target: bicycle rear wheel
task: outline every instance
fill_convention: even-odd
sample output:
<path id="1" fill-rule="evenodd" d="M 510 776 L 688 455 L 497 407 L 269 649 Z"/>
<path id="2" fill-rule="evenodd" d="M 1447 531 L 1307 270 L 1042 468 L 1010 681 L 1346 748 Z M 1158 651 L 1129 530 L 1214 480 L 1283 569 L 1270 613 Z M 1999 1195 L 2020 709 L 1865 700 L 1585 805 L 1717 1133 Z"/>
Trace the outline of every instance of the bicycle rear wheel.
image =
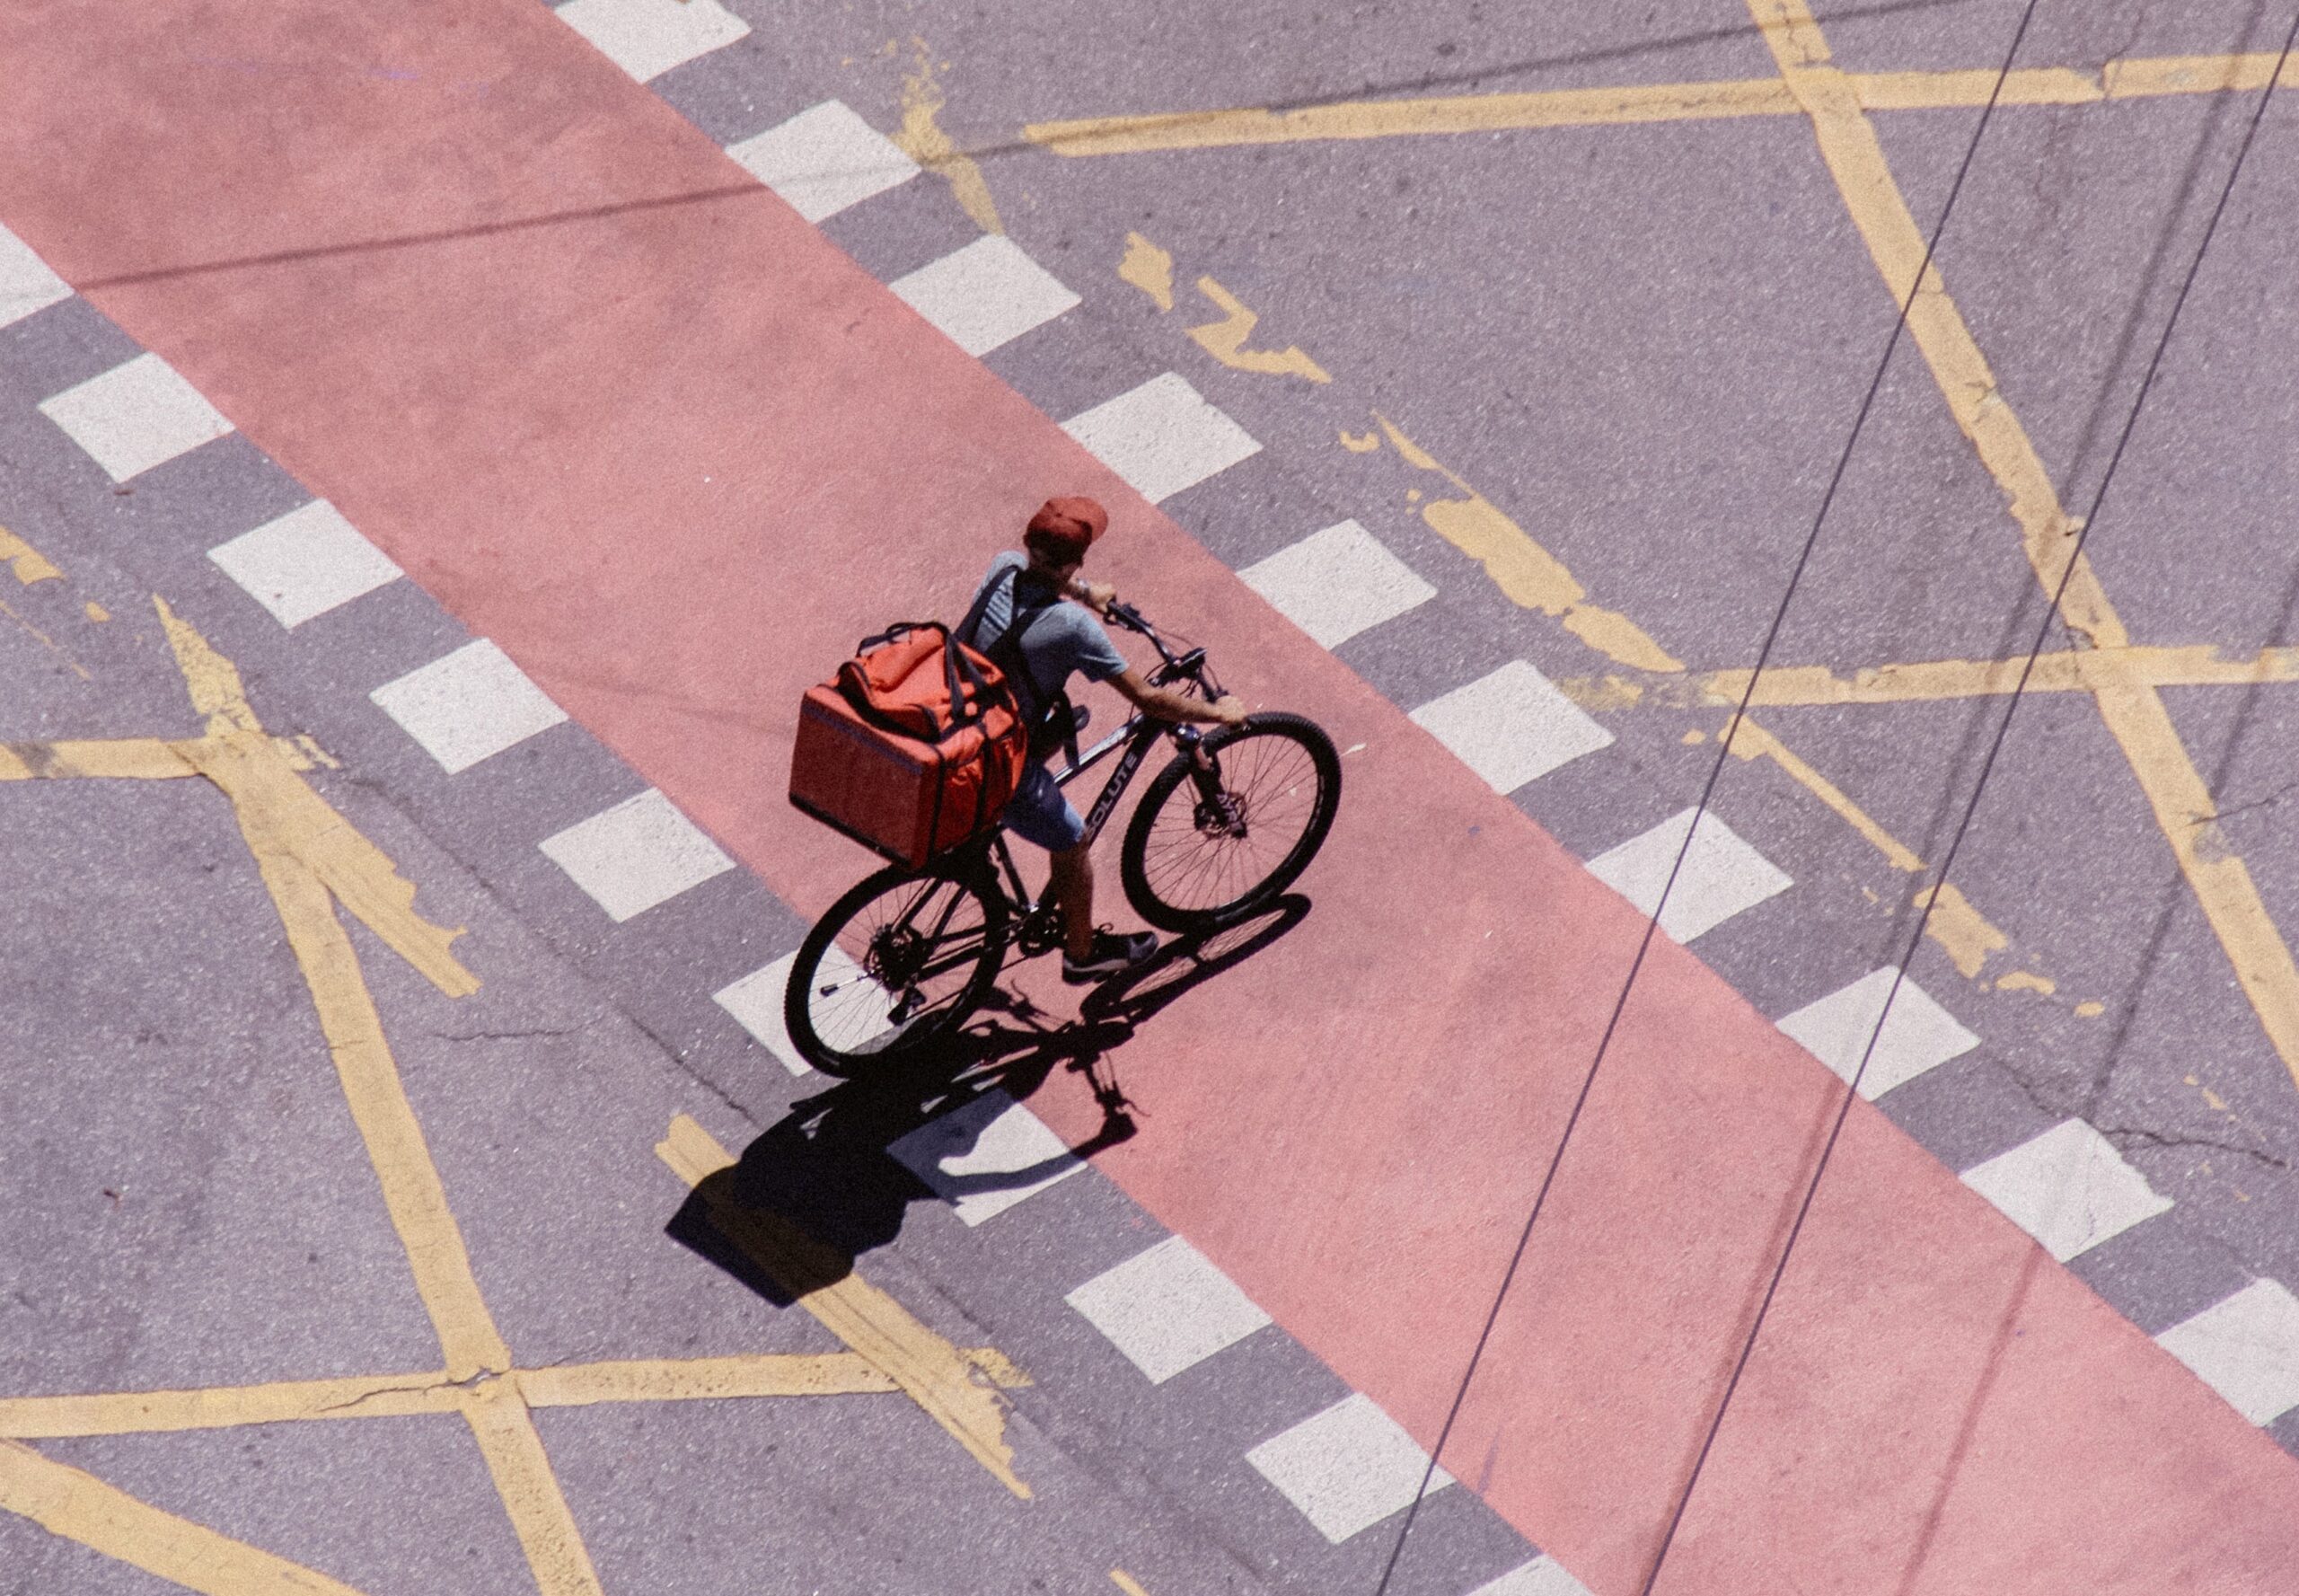
<path id="1" fill-rule="evenodd" d="M 868 877 L 841 897 L 807 934 L 796 956 L 785 998 L 785 1027 L 800 1054 L 826 1073 L 841 1076 L 913 1054 L 954 1031 L 987 997 L 1003 960 L 1007 913 L 1003 898 L 970 877 L 921 875 L 896 865 Z"/>
<path id="2" fill-rule="evenodd" d="M 1297 715 L 1268 712 L 1208 733 L 1198 745 L 1207 769 L 1190 753 L 1180 754 L 1154 777 L 1130 822 L 1121 853 L 1122 877 L 1129 901 L 1150 924 L 1180 933 L 1200 932 L 1274 897 L 1298 878 L 1322 845 L 1338 807 L 1342 775 L 1332 741 L 1315 723 Z"/>

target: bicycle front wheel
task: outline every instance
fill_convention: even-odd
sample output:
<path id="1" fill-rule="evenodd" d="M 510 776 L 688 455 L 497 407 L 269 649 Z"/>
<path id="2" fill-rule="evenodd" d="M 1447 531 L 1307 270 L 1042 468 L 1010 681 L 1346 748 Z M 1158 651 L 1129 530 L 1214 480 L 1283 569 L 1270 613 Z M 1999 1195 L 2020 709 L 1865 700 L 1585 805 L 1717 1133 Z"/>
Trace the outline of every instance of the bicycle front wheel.
<path id="1" fill-rule="evenodd" d="M 1186 934 L 1202 931 L 1274 897 L 1297 879 L 1322 845 L 1337 809 L 1342 782 L 1338 757 L 1327 735 L 1313 722 L 1294 714 L 1254 714 L 1241 724 L 1205 734 L 1195 754 L 1181 753 L 1154 777 L 1129 824 L 1121 855 L 1122 877 L 1128 899 L 1143 919 L 1160 929 Z"/>
<path id="2" fill-rule="evenodd" d="M 812 929 L 797 953 L 785 997 L 785 1025 L 794 1046 L 815 1067 L 837 1077 L 912 1054 L 956 1030 L 986 999 L 1001 965 L 1007 917 L 1003 899 L 970 878 L 919 874 L 898 866 L 880 871 L 850 888 Z"/>

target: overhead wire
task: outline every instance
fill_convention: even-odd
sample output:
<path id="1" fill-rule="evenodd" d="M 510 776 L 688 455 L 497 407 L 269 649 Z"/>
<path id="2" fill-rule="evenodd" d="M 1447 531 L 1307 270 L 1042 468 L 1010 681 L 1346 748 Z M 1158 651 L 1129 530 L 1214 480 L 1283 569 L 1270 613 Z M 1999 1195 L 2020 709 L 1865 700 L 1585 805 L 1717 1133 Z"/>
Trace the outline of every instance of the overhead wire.
<path id="1" fill-rule="evenodd" d="M 2261 125 L 2268 105 L 2299 40 L 2299 12 L 2295 12 L 2277 62 L 2259 99 L 2087 509 L 2080 523 L 2021 672 L 1978 770 L 1977 777 L 1894 973 L 1892 983 L 1843 1097 L 1736 1362 L 1669 1519 L 1640 1596 L 1651 1595 L 1770 1310 L 1890 1010 L 1938 898 L 1967 836 L 2038 662 L 2155 380 L 2181 315 Z"/>
<path id="2" fill-rule="evenodd" d="M 1693 819 L 1680 842 L 1622 983 L 1493 1298 L 1376 1586 L 1373 1596 L 1387 1596 L 1483 1359 L 1592 1091 L 1721 778 L 1739 728 L 1745 719 L 1872 413 L 1932 262 L 2039 2 L 2027 1 L 1907 291 L 1801 545 L 1693 808 Z M 1683 1512 L 1680 1501 L 1669 1524 L 1671 1538 Z"/>

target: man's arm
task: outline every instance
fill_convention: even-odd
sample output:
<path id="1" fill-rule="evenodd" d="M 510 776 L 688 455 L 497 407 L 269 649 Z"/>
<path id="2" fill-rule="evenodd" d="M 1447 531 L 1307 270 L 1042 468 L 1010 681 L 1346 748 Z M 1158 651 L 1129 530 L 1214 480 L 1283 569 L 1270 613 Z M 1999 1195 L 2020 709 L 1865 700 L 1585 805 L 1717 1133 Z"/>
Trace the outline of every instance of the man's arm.
<path id="1" fill-rule="evenodd" d="M 1243 701 L 1229 694 L 1211 702 L 1167 689 L 1151 685 L 1138 668 L 1129 666 L 1122 674 L 1107 678 L 1108 683 L 1138 709 L 1155 719 L 1179 723 L 1236 725 L 1245 720 L 1246 713 Z"/>

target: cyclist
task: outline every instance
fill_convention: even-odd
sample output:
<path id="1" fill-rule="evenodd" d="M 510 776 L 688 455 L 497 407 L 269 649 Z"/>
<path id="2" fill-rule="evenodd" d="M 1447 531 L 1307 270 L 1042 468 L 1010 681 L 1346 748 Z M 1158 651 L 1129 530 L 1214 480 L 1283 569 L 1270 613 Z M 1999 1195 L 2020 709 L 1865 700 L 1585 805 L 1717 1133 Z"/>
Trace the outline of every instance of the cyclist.
<path id="1" fill-rule="evenodd" d="M 1027 723 L 1035 727 L 1024 779 L 1001 816 L 1005 828 L 1051 853 L 1050 895 L 1061 910 L 1064 932 L 1063 979 L 1070 984 L 1088 984 L 1147 960 L 1159 947 L 1153 932 L 1119 934 L 1094 924 L 1094 876 L 1082 821 L 1044 762 L 1084 718 L 1070 708 L 1064 689 L 1073 670 L 1092 682 L 1106 682 L 1143 713 L 1168 722 L 1236 725 L 1246 718 L 1245 705 L 1232 694 L 1207 701 L 1151 684 L 1118 652 L 1094 614 L 1105 613 L 1116 595 L 1109 585 L 1082 581 L 1079 574 L 1088 550 L 1106 531 L 1107 512 L 1091 498 L 1064 497 L 1049 499 L 1027 522 L 1023 551 L 1009 551 L 995 558 L 975 595 L 983 611 L 970 643 L 997 661 L 1013 683 Z"/>

